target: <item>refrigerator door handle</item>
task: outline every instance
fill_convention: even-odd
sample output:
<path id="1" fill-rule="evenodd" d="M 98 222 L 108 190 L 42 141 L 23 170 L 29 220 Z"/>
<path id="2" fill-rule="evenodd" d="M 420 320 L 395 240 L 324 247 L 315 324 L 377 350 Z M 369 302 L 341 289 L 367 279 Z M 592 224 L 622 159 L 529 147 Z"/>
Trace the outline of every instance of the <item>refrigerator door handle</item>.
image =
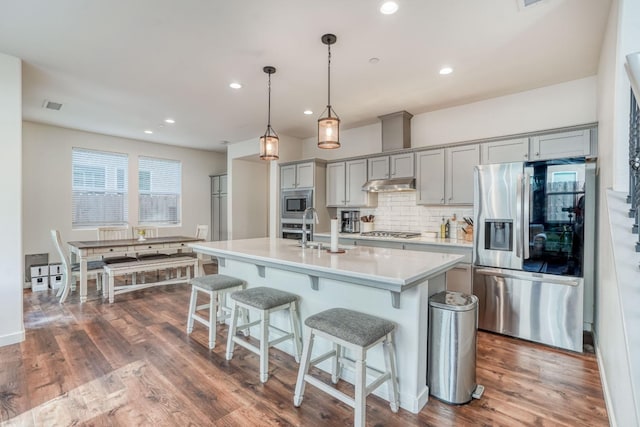
<path id="1" fill-rule="evenodd" d="M 575 287 L 581 285 L 579 280 L 545 276 L 546 277 L 540 277 L 532 275 L 520 274 L 517 272 L 507 271 L 503 269 L 480 268 L 474 270 L 475 273 L 483 275 L 501 277 L 529 281 L 538 281 L 546 283 L 570 286 Z"/>
<path id="2" fill-rule="evenodd" d="M 529 251 L 530 247 L 529 242 L 530 225 L 529 221 L 530 215 L 530 175 L 525 172 L 524 176 L 523 189 L 523 197 L 522 201 L 523 205 L 523 210 L 522 221 L 523 227 L 522 234 L 524 254 L 523 259 L 529 259 L 530 255 Z"/>
<path id="3" fill-rule="evenodd" d="M 516 217 L 515 222 L 516 248 L 516 252 L 515 256 L 520 259 L 522 255 L 522 233 L 523 235 L 522 226 L 522 221 L 523 197 L 522 193 L 523 185 L 523 175 L 518 175 L 516 190 Z"/>

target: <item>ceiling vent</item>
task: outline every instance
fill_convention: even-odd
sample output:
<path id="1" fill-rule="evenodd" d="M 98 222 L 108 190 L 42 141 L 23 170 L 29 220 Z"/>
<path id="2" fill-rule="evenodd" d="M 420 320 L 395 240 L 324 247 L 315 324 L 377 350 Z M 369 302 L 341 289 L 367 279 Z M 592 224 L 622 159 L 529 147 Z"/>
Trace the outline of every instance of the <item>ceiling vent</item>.
<path id="1" fill-rule="evenodd" d="M 520 10 L 537 5 L 537 4 L 545 2 L 547 0 L 517 0 L 518 6 Z"/>
<path id="2" fill-rule="evenodd" d="M 43 103 L 43 108 L 59 111 L 62 107 L 62 104 L 46 100 Z"/>

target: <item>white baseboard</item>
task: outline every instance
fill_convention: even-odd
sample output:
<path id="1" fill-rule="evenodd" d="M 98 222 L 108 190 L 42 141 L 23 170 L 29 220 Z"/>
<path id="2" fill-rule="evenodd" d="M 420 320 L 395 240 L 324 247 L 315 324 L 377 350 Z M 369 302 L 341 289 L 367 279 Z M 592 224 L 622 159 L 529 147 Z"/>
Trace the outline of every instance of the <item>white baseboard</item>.
<path id="1" fill-rule="evenodd" d="M 599 349 L 599 345 L 596 332 L 594 330 L 592 333 L 594 341 L 594 346 L 599 370 L 601 379 L 601 383 L 603 390 L 603 392 L 610 427 L 617 427 L 617 424 L 613 410 L 612 411 L 613 406 L 609 392 L 609 388 L 604 367 L 604 364 L 601 357 L 601 353 Z"/>
<path id="2" fill-rule="evenodd" d="M 22 330 L 8 335 L 0 336 L 0 347 L 14 344 L 19 343 L 25 340 L 25 332 L 26 331 Z"/>

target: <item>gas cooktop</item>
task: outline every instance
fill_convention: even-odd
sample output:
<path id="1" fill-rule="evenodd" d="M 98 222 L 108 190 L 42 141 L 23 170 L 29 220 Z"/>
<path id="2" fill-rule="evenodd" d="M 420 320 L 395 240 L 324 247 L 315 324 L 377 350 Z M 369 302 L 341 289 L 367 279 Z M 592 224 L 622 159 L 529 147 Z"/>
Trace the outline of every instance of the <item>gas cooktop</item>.
<path id="1" fill-rule="evenodd" d="M 381 230 L 374 230 L 376 231 L 362 232 L 361 236 L 373 237 L 394 238 L 401 238 L 406 239 L 418 237 L 422 234 L 414 232 L 383 231 Z"/>

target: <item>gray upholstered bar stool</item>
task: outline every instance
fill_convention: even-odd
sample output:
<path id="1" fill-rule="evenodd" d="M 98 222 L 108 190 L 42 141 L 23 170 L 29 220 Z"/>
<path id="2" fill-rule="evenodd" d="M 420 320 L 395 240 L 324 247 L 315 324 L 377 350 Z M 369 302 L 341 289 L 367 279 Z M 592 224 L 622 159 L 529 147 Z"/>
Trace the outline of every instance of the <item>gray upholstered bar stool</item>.
<path id="1" fill-rule="evenodd" d="M 216 323 L 230 317 L 230 309 L 224 305 L 224 297 L 227 293 L 244 289 L 247 283 L 243 280 L 222 274 L 213 274 L 204 276 L 197 277 L 191 280 L 192 291 L 191 295 L 187 327 L 187 335 L 192 333 L 195 320 L 209 328 L 209 349 L 215 348 L 216 334 Z M 209 295 L 209 303 L 198 306 L 197 301 L 198 292 L 202 292 Z M 209 309 L 209 316 L 208 320 L 197 314 L 197 312 L 205 309 Z"/>
<path id="2" fill-rule="evenodd" d="M 309 329 L 309 334 L 305 342 L 301 364 L 299 368 L 294 397 L 294 404 L 297 408 L 302 402 L 306 382 L 355 408 L 354 423 L 356 427 L 365 426 L 366 410 L 366 396 L 385 382 L 389 382 L 390 405 L 393 412 L 397 412 L 399 407 L 398 390 L 393 333 L 395 326 L 393 322 L 363 313 L 341 308 L 334 308 L 312 315 L 305 320 L 305 324 Z M 339 380 L 343 364 L 355 367 L 355 397 L 352 398 L 309 374 L 309 368 L 332 357 L 332 381 L 335 385 Z M 382 342 L 386 369 L 384 373 L 367 366 L 366 361 L 367 350 Z M 333 350 L 311 360 L 312 349 L 316 335 L 333 342 Z M 371 384 L 366 385 L 366 372 L 367 368 L 379 375 Z M 344 348 L 353 351 L 355 361 L 344 357 Z"/>
<path id="3" fill-rule="evenodd" d="M 235 292 L 230 295 L 233 302 L 232 307 L 231 321 L 228 333 L 226 360 L 231 360 L 234 352 L 234 344 L 238 344 L 260 356 L 260 381 L 264 384 L 268 379 L 268 351 L 270 346 L 277 344 L 288 339 L 293 339 L 295 351 L 295 360 L 299 363 L 301 350 L 300 327 L 297 306 L 299 299 L 298 295 L 267 287 L 257 287 Z M 288 310 L 289 314 L 291 333 L 270 325 L 270 313 L 282 310 Z M 248 330 L 251 326 L 260 325 L 260 348 L 256 347 L 240 337 L 236 336 L 237 330 Z M 239 308 L 259 313 L 260 317 L 258 320 L 238 325 Z M 282 335 L 274 340 L 269 340 L 269 331 L 270 327 Z"/>

